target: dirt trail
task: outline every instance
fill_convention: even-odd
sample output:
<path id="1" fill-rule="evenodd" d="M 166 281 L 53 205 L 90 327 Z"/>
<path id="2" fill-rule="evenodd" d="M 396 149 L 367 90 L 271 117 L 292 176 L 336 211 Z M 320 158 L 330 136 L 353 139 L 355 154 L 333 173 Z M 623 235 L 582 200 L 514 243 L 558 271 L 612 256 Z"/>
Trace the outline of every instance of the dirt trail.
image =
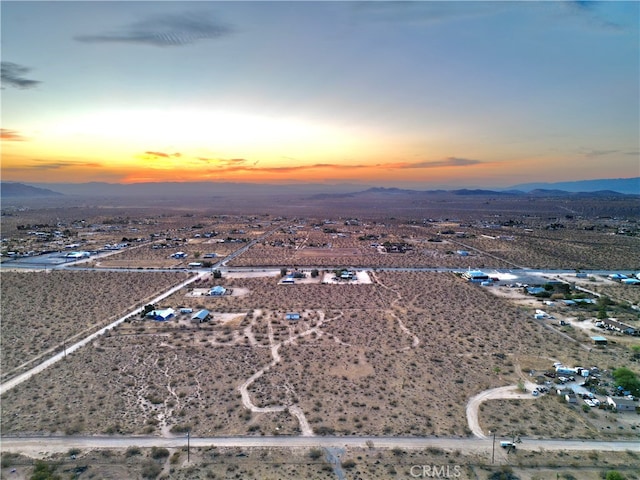
<path id="1" fill-rule="evenodd" d="M 472 397 L 467 404 L 466 409 L 466 413 L 468 425 L 473 435 L 484 440 L 488 438 L 480 427 L 478 415 L 480 404 L 487 400 L 498 399 L 534 399 L 538 398 L 527 392 L 520 392 L 517 386 L 510 386 L 500 387 L 484 391 Z M 530 382 L 525 382 L 525 387 L 528 391 L 535 389 L 536 385 Z"/>
<path id="2" fill-rule="evenodd" d="M 272 367 L 279 363 L 281 359 L 279 353 L 279 349 L 284 345 L 292 344 L 298 339 L 312 334 L 313 333 L 321 334 L 320 328 L 323 323 L 340 318 L 342 314 L 325 321 L 324 312 L 319 312 L 320 319 L 315 326 L 293 336 L 282 342 L 275 343 L 273 328 L 270 322 L 268 324 L 268 335 L 271 352 L 273 359 L 270 363 L 255 373 L 239 386 L 239 390 L 241 395 L 243 406 L 252 412 L 259 413 L 271 413 L 287 411 L 298 419 L 302 436 L 314 436 L 313 431 L 302 409 L 297 405 L 266 407 L 259 407 L 254 404 L 248 390 L 252 383 L 254 382 Z"/>
<path id="3" fill-rule="evenodd" d="M 414 333 L 409 330 L 395 312 L 391 310 L 391 314 L 396 320 L 401 330 L 408 335 L 412 337 L 412 345 L 402 348 L 401 351 L 407 350 L 418 347 L 420 343 L 420 339 Z M 402 295 L 396 290 L 382 283 L 373 271 L 371 275 L 375 282 L 382 287 L 394 293 L 397 297 L 391 303 L 392 308 L 395 308 L 395 305 L 403 299 Z"/>

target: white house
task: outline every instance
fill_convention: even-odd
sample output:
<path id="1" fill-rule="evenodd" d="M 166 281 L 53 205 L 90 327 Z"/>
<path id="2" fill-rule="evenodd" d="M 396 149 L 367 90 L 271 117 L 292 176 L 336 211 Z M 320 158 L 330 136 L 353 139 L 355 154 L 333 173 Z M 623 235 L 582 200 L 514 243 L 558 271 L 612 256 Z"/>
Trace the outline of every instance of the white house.
<path id="1" fill-rule="evenodd" d="M 209 295 L 214 296 L 221 296 L 225 295 L 227 289 L 221 286 L 216 286 L 212 288 L 211 287 L 209 294 Z"/>
<path id="2" fill-rule="evenodd" d="M 166 321 L 175 316 L 175 311 L 171 308 L 167 308 L 165 309 L 161 309 L 153 310 L 147 313 L 145 317 L 158 321 Z"/>

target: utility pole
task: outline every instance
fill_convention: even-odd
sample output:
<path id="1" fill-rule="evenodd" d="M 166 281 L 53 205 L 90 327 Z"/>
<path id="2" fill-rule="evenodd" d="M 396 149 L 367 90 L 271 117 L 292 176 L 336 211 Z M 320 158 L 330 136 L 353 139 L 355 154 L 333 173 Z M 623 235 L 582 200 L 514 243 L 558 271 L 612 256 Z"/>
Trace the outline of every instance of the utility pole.
<path id="1" fill-rule="evenodd" d="M 492 464 L 494 463 L 495 453 L 495 440 L 496 434 L 494 430 L 493 435 L 492 453 Z"/>

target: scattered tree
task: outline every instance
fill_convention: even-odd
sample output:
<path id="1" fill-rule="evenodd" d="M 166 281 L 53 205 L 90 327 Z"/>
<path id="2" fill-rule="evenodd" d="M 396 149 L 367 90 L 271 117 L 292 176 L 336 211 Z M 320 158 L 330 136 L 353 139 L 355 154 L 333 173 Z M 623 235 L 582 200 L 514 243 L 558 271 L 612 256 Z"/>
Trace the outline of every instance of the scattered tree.
<path id="1" fill-rule="evenodd" d="M 29 480 L 61 480 L 60 475 L 55 474 L 56 466 L 54 465 L 48 464 L 44 461 L 38 460 L 35 464 L 33 473 Z"/>
<path id="2" fill-rule="evenodd" d="M 640 396 L 640 381 L 635 373 L 629 369 L 625 367 L 621 367 L 616 369 L 612 372 L 614 378 L 617 386 L 619 386 L 626 390 L 630 391 L 632 395 L 636 396 Z"/>
<path id="3" fill-rule="evenodd" d="M 621 474 L 620 472 L 614 470 L 612 471 L 607 472 L 605 479 L 608 480 L 626 480 L 626 477 Z"/>

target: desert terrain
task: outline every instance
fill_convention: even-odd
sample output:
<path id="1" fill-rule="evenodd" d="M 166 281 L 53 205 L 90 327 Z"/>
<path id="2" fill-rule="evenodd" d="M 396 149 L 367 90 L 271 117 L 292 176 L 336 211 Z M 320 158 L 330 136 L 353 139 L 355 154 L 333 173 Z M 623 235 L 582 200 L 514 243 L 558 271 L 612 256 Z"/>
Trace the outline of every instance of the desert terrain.
<path id="1" fill-rule="evenodd" d="M 538 384 L 554 364 L 596 366 L 610 385 L 612 369 L 624 366 L 638 372 L 635 353 L 639 338 L 609 331 L 607 347 L 595 347 L 590 337 L 603 332 L 594 325 L 600 310 L 638 329 L 639 287 L 609 280 L 596 270 L 637 272 L 640 267 L 640 239 L 632 202 L 609 204 L 616 214 L 603 219 L 603 203 L 564 204 L 580 216 L 543 200 L 510 204 L 503 199 L 436 198 L 386 202 L 387 210 L 376 210 L 385 202 L 370 195 L 356 202 L 350 216 L 338 215 L 338 200 L 329 198 L 304 209 L 293 202 L 265 206 L 259 214 L 229 206 L 229 214 L 203 206 L 198 210 L 175 206 L 128 209 L 112 206 L 59 209 L 34 205 L 25 208 L 4 207 L 2 220 L 1 323 L 3 381 L 136 308 L 197 272 L 202 278 L 170 295 L 154 308 L 173 308 L 177 314 L 163 323 L 134 315 L 93 342 L 2 394 L 0 429 L 3 438 L 37 435 L 181 438 L 247 436 L 472 438 L 465 410 L 470 397 L 497 387 Z M 71 455 L 3 452 L 2 478 L 29 478 L 38 457 L 78 478 L 352 478 L 409 478 L 413 465 L 459 465 L 461 478 L 489 478 L 507 468 L 519 478 L 595 478 L 608 468 L 623 469 L 628 476 L 638 464 L 636 451 L 601 454 L 526 451 L 509 454 L 499 447 L 496 463 L 483 452 L 381 448 L 374 442 L 365 448 L 234 449 L 195 447 L 186 461 L 184 448 L 123 450 L 80 449 Z M 480 429 L 507 437 L 627 441 L 639 438 L 640 418 L 637 414 L 565 404 L 553 391 L 534 398 L 486 400 L 477 410 Z M 546 285 L 553 279 L 571 286 L 568 294 L 548 286 L 549 297 L 538 298 L 508 284 L 521 277 Z M 17 258 L 6 253 L 39 250 L 56 259 L 70 250 L 92 252 L 88 260 L 45 266 L 35 254 Z M 563 305 L 560 300 L 585 294 L 577 286 L 609 299 L 607 305 Z M 504 277 L 488 287 L 468 281 L 460 275 L 471 267 Z M 192 314 L 206 308 L 210 316 L 204 323 L 191 320 Z M 301 274 L 290 285 L 281 282 L 286 274 Z M 208 294 L 217 285 L 227 290 L 222 296 Z M 339 277 L 346 270 L 358 272 L 352 280 Z M 528 270 L 550 270 L 537 278 Z M 577 280 L 575 272 L 595 271 Z M 533 318 L 543 308 L 549 317 Z M 106 252 L 103 246 L 125 244 Z"/>

